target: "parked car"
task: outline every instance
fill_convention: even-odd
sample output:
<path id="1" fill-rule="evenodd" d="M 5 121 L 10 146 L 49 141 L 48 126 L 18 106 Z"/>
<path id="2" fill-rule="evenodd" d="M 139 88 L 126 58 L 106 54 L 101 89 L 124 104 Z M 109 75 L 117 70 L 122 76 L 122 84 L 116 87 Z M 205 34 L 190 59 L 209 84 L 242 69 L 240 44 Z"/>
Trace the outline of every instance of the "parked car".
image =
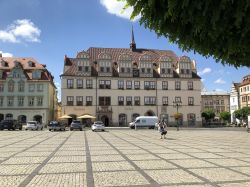
<path id="1" fill-rule="evenodd" d="M 25 131 L 26 130 L 43 130 L 43 125 L 41 124 L 37 121 L 28 121 L 26 125 Z"/>
<path id="2" fill-rule="evenodd" d="M 70 131 L 77 129 L 79 129 L 81 132 L 83 130 L 83 126 L 81 122 L 82 121 L 77 120 L 73 120 L 71 124 L 70 125 Z"/>
<path id="3" fill-rule="evenodd" d="M 61 123 L 57 121 L 51 121 L 48 126 L 49 127 L 49 131 L 53 131 L 51 130 L 56 131 L 65 131 L 65 127 L 66 129 L 65 124 Z"/>
<path id="4" fill-rule="evenodd" d="M 152 129 L 155 129 L 156 124 L 158 121 L 158 117 L 156 116 L 140 116 L 136 117 L 135 121 L 129 123 L 129 127 L 132 129 L 137 128 L 144 127 Z"/>
<path id="5" fill-rule="evenodd" d="M 105 126 L 103 122 L 101 121 L 95 121 L 92 125 L 91 127 L 92 131 L 105 131 Z"/>
<path id="6" fill-rule="evenodd" d="M 3 130 L 5 129 L 12 130 L 10 129 L 15 130 L 17 129 L 22 130 L 22 124 L 20 123 L 16 120 L 2 120 L 0 123 L 0 130 Z"/>

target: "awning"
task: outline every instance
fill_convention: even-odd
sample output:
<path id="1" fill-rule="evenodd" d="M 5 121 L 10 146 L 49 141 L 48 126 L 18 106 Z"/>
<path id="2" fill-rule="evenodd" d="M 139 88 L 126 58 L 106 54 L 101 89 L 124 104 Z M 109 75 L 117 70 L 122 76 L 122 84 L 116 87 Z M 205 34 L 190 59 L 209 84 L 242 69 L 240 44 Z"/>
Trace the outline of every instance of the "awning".
<path id="1" fill-rule="evenodd" d="M 63 119 L 68 119 L 73 117 L 66 115 L 64 115 L 58 118 Z"/>
<path id="2" fill-rule="evenodd" d="M 89 119 L 87 118 L 93 119 L 97 117 L 91 115 L 85 114 L 87 115 L 83 115 L 76 118 L 83 119 Z"/>

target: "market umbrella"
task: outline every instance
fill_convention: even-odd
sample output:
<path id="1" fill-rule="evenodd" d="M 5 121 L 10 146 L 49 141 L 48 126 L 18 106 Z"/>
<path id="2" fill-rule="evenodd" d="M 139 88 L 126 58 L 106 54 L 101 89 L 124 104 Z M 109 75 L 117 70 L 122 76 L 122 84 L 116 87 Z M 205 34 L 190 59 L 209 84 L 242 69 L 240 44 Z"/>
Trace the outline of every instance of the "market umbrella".
<path id="1" fill-rule="evenodd" d="M 88 118 L 92 119 L 96 118 L 96 117 L 86 114 L 87 115 L 83 115 L 76 118 L 83 119 L 88 119 Z"/>
<path id="2" fill-rule="evenodd" d="M 68 119 L 73 117 L 66 115 L 64 115 L 58 118 L 63 119 Z"/>

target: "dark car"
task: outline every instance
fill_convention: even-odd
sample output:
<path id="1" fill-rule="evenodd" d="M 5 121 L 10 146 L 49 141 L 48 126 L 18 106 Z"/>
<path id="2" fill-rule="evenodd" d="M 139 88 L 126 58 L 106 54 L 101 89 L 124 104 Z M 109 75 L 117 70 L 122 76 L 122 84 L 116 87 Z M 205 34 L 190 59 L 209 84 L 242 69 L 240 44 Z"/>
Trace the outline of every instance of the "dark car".
<path id="1" fill-rule="evenodd" d="M 75 129 L 79 129 L 81 132 L 83 130 L 83 126 L 81 122 L 82 121 L 77 120 L 73 120 L 71 124 L 70 125 L 70 131 L 74 130 Z"/>
<path id="2" fill-rule="evenodd" d="M 15 130 L 17 129 L 22 130 L 22 124 L 20 123 L 16 120 L 2 120 L 0 123 L 0 130 L 8 129 L 9 130 Z"/>
<path id="3" fill-rule="evenodd" d="M 57 121 L 51 121 L 48 126 L 49 127 L 49 131 L 53 131 L 51 130 L 56 131 L 65 131 L 65 127 L 66 129 L 65 124 L 61 123 Z"/>

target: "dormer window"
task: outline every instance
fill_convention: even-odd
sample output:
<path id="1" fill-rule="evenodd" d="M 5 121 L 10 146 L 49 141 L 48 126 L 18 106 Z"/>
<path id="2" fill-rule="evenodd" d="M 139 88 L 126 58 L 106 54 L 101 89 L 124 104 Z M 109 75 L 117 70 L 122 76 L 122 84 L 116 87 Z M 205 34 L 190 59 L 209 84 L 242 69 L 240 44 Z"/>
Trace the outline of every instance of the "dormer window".
<path id="1" fill-rule="evenodd" d="M 31 61 L 28 62 L 29 67 L 35 67 L 35 63 Z"/>
<path id="2" fill-rule="evenodd" d="M 2 67 L 8 67 L 8 62 L 7 62 L 3 60 L 1 62 Z"/>
<path id="3" fill-rule="evenodd" d="M 33 71 L 32 74 L 32 78 L 35 79 L 41 79 L 41 71 L 35 70 L 37 71 Z"/>

